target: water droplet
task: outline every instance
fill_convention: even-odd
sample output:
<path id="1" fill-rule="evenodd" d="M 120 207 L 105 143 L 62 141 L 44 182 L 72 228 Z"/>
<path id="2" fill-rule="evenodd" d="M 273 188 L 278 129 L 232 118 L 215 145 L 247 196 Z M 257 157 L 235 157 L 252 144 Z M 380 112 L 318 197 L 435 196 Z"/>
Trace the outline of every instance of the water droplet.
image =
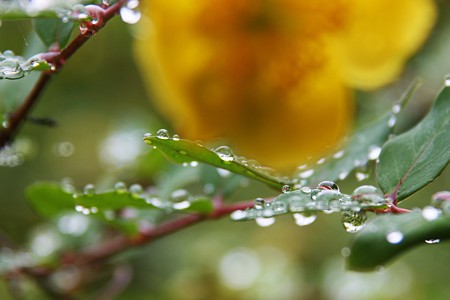
<path id="1" fill-rule="evenodd" d="M 344 257 L 349 257 L 351 253 L 351 249 L 347 247 L 345 247 L 341 249 L 341 255 Z"/>
<path id="2" fill-rule="evenodd" d="M 435 244 L 440 243 L 440 239 L 428 239 L 424 241 L 426 242 L 424 243 L 431 244 Z"/>
<path id="3" fill-rule="evenodd" d="M 214 151 L 219 157 L 222 160 L 226 162 L 230 162 L 234 160 L 235 158 L 235 156 L 231 149 L 227 146 L 218 146 Z"/>
<path id="4" fill-rule="evenodd" d="M 283 201 L 278 201 L 274 200 L 276 201 L 271 202 L 271 207 L 274 211 L 275 213 L 279 214 L 287 212 L 287 204 Z"/>
<path id="5" fill-rule="evenodd" d="M 152 134 L 150 133 L 145 133 L 144 135 L 144 139 L 148 139 L 152 137 Z"/>
<path id="6" fill-rule="evenodd" d="M 353 191 L 352 198 L 361 202 L 374 205 L 385 204 L 384 195 L 377 187 L 368 185 L 363 185 L 363 186 L 358 187 Z"/>
<path id="7" fill-rule="evenodd" d="M 319 159 L 316 163 L 318 165 L 324 164 L 323 163 L 327 160 L 324 158 Z"/>
<path id="8" fill-rule="evenodd" d="M 139 10 L 131 9 L 126 6 L 123 6 L 120 10 L 120 16 L 122 20 L 126 23 L 131 24 L 136 24 L 141 18 L 141 13 Z"/>
<path id="9" fill-rule="evenodd" d="M 98 208 L 96 207 L 91 207 L 90 212 L 96 214 L 94 213 L 98 213 Z"/>
<path id="10" fill-rule="evenodd" d="M 399 231 L 391 231 L 393 232 L 389 232 L 386 236 L 386 240 L 390 243 L 393 244 L 397 244 L 401 243 L 404 237 L 404 235 Z"/>
<path id="11" fill-rule="evenodd" d="M 339 186 L 335 183 L 331 181 L 322 181 L 322 182 L 318 184 L 317 188 L 320 189 L 329 190 L 340 191 Z"/>
<path id="12" fill-rule="evenodd" d="M 179 202 L 176 203 L 173 203 L 172 207 L 177 210 L 181 210 L 189 208 L 191 204 L 191 202 L 187 200 Z"/>
<path id="13" fill-rule="evenodd" d="M 91 212 L 89 208 L 84 208 L 81 212 L 83 213 L 81 214 L 88 215 L 91 213 Z"/>
<path id="14" fill-rule="evenodd" d="M 180 202 L 184 201 L 189 200 L 190 196 L 189 192 L 187 190 L 183 189 L 180 189 L 173 191 L 170 196 L 170 200 L 173 202 Z"/>
<path id="15" fill-rule="evenodd" d="M 143 193 L 143 189 L 141 185 L 139 184 L 134 184 L 130 186 L 129 191 L 130 193 L 135 194 L 141 194 Z"/>
<path id="16" fill-rule="evenodd" d="M 338 178 L 341 180 L 343 180 L 348 177 L 349 172 L 345 170 L 346 171 L 343 171 L 338 174 Z"/>
<path id="17" fill-rule="evenodd" d="M 180 139 L 179 135 L 175 134 L 174 134 L 172 138 L 174 141 L 179 141 Z"/>
<path id="18" fill-rule="evenodd" d="M 270 226 L 275 223 L 275 218 L 273 217 L 265 218 L 267 217 L 259 217 L 255 219 L 255 220 L 257 224 L 258 225 L 262 227 L 266 227 Z"/>
<path id="19" fill-rule="evenodd" d="M 196 161 L 191 161 L 189 165 L 192 167 L 196 167 L 200 164 Z"/>
<path id="20" fill-rule="evenodd" d="M 343 211 L 342 222 L 344 227 L 347 232 L 351 233 L 355 233 L 359 231 L 365 226 L 367 219 L 367 215 L 363 212 L 345 211 L 344 213 Z"/>
<path id="21" fill-rule="evenodd" d="M 116 183 L 115 182 L 114 189 L 117 193 L 123 193 L 127 192 L 127 187 L 125 183 L 120 181 Z"/>
<path id="22" fill-rule="evenodd" d="M 299 172 L 299 177 L 305 179 L 311 177 L 314 173 L 314 169 L 310 169 L 305 171 L 304 171 L 300 173 Z"/>
<path id="23" fill-rule="evenodd" d="M 312 189 L 311 191 L 311 188 L 307 187 L 303 187 L 300 189 L 303 193 L 307 193 L 307 194 L 311 193 Z"/>
<path id="24" fill-rule="evenodd" d="M 94 195 L 95 193 L 95 186 L 92 184 L 87 184 L 84 188 L 84 194 L 87 195 Z"/>
<path id="25" fill-rule="evenodd" d="M 342 195 L 339 191 L 333 190 L 316 190 L 318 191 L 315 196 L 314 198 L 316 198 L 314 200 L 322 202 L 329 203 L 330 201 L 337 200 L 339 201 L 342 197 Z"/>
<path id="26" fill-rule="evenodd" d="M 334 154 L 333 155 L 332 157 L 336 159 L 343 157 L 344 153 L 345 154 L 344 150 L 341 150 L 339 151 Z"/>
<path id="27" fill-rule="evenodd" d="M 84 209 L 84 207 L 80 205 L 76 205 L 75 208 L 76 211 L 78 212 L 82 212 Z"/>
<path id="28" fill-rule="evenodd" d="M 433 193 L 431 204 L 435 207 L 440 209 L 443 208 L 443 204 L 450 203 L 450 191 L 441 191 L 434 194 Z"/>
<path id="29" fill-rule="evenodd" d="M 2 127 L 6 129 L 7 128 L 9 127 L 9 121 L 8 120 L 4 120 L 2 123 Z"/>
<path id="30" fill-rule="evenodd" d="M 312 224 L 316 219 L 318 215 L 309 213 L 310 214 L 304 213 L 294 213 L 293 216 L 295 220 L 295 223 L 300 226 L 304 226 Z"/>
<path id="31" fill-rule="evenodd" d="M 243 220 L 247 218 L 247 214 L 246 211 L 240 210 L 236 210 L 230 214 L 230 218 L 235 221 L 238 221 Z"/>
<path id="32" fill-rule="evenodd" d="M 262 198 L 256 198 L 254 204 L 254 208 L 257 209 L 263 209 L 265 206 L 265 200 Z"/>
<path id="33" fill-rule="evenodd" d="M 401 105 L 399 104 L 394 104 L 392 107 L 392 112 L 396 114 L 397 114 L 399 113 L 401 109 Z"/>
<path id="34" fill-rule="evenodd" d="M 281 189 L 282 193 L 287 193 L 291 191 L 291 187 L 288 185 L 283 185 L 282 190 Z"/>
<path id="35" fill-rule="evenodd" d="M 375 146 L 371 146 L 369 147 L 368 158 L 370 160 L 376 160 L 378 159 L 381 152 L 381 147 Z"/>
<path id="36" fill-rule="evenodd" d="M 389 119 L 387 124 L 390 128 L 394 127 L 397 121 L 397 117 L 396 115 L 392 115 Z"/>
<path id="37" fill-rule="evenodd" d="M 441 212 L 436 208 L 432 206 L 425 206 L 422 211 L 422 215 L 427 221 L 431 221 L 436 220 L 439 216 Z"/>
<path id="38" fill-rule="evenodd" d="M 450 85 L 450 75 L 448 75 L 445 80 L 445 82 L 444 82 L 446 87 L 449 87 Z"/>
<path id="39" fill-rule="evenodd" d="M 169 139 L 170 136 L 168 130 L 164 129 L 159 129 L 156 134 L 156 137 L 160 139 Z"/>

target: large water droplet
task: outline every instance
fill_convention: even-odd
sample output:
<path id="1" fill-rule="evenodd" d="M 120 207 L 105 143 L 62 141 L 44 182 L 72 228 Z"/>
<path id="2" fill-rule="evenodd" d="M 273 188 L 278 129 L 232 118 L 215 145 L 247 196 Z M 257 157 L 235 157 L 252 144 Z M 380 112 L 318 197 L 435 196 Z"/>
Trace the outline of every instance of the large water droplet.
<path id="1" fill-rule="evenodd" d="M 258 217 L 260 218 L 256 218 L 255 220 L 257 224 L 258 225 L 262 227 L 266 227 L 270 226 L 275 223 L 275 218 L 273 217 L 265 218 L 267 217 Z"/>
<path id="2" fill-rule="evenodd" d="M 189 192 L 184 189 L 179 189 L 174 191 L 173 191 L 170 196 L 170 200 L 173 202 L 180 202 L 184 201 L 189 200 L 190 196 Z"/>
<path id="3" fill-rule="evenodd" d="M 129 191 L 130 193 L 135 194 L 141 194 L 143 193 L 143 189 L 141 185 L 139 184 L 134 184 L 130 186 Z"/>
<path id="4" fill-rule="evenodd" d="M 294 213 L 293 216 L 297 225 L 302 226 L 310 225 L 311 224 L 316 220 L 317 216 L 316 214 L 308 213 Z"/>
<path id="5" fill-rule="evenodd" d="M 276 200 L 271 203 L 271 206 L 275 213 L 279 214 L 287 212 L 287 208 L 288 208 L 287 204 L 283 201 L 278 201 Z"/>
<path id="6" fill-rule="evenodd" d="M 441 212 L 436 208 L 432 206 L 427 206 L 422 209 L 422 215 L 427 221 L 431 221 L 436 220 L 439 216 Z"/>
<path id="7" fill-rule="evenodd" d="M 156 137 L 160 139 L 169 139 L 170 136 L 168 130 L 164 129 L 159 129 L 156 134 Z"/>
<path id="8" fill-rule="evenodd" d="M 214 151 L 219 157 L 222 160 L 226 162 L 230 162 L 234 160 L 235 158 L 235 156 L 231 149 L 227 146 L 218 146 Z"/>
<path id="9" fill-rule="evenodd" d="M 179 202 L 176 203 L 173 203 L 172 207 L 177 210 L 181 210 L 189 208 L 191 204 L 191 202 L 187 200 Z"/>
<path id="10" fill-rule="evenodd" d="M 122 20 L 126 23 L 131 24 L 136 24 L 141 18 L 141 13 L 139 10 L 131 9 L 126 6 L 123 6 L 120 10 L 120 16 Z"/>
<path id="11" fill-rule="evenodd" d="M 92 184 L 87 184 L 84 188 L 84 194 L 87 195 L 94 195 L 95 193 L 95 186 Z"/>
<path id="12" fill-rule="evenodd" d="M 179 141 L 180 139 L 179 135 L 175 134 L 174 134 L 172 138 L 174 141 Z"/>
<path id="13" fill-rule="evenodd" d="M 335 183 L 331 181 L 322 181 L 322 182 L 318 184 L 317 188 L 322 189 L 329 190 L 340 191 L 339 186 Z"/>
<path id="14" fill-rule="evenodd" d="M 390 243 L 393 244 L 397 244 L 401 243 L 404 237 L 403 233 L 402 233 L 399 231 L 391 231 L 393 232 L 389 232 L 386 236 L 386 240 Z"/>
<path id="15" fill-rule="evenodd" d="M 361 230 L 365 225 L 367 220 L 367 215 L 363 212 L 344 211 L 346 212 L 343 212 L 342 222 L 344 227 L 347 232 L 351 233 L 355 233 Z"/>
<path id="16" fill-rule="evenodd" d="M 265 206 L 265 200 L 262 198 L 256 198 L 254 204 L 254 208 L 257 209 L 263 209 Z"/>
<path id="17" fill-rule="evenodd" d="M 114 189 L 117 193 L 123 193 L 127 192 L 127 187 L 125 183 L 120 181 L 116 183 L 115 182 Z"/>
<path id="18" fill-rule="evenodd" d="M 282 188 L 282 193 L 287 193 L 291 191 L 291 187 L 288 185 L 284 185 Z"/>
<path id="19" fill-rule="evenodd" d="M 238 221 L 246 219 L 247 215 L 246 211 L 240 210 L 236 210 L 230 214 L 230 218 L 235 221 Z"/>

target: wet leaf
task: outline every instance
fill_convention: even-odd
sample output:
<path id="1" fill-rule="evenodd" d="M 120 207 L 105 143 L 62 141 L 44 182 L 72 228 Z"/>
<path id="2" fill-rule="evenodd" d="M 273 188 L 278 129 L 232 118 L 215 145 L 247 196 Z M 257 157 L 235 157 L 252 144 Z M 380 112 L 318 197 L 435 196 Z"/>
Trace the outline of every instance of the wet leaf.
<path id="1" fill-rule="evenodd" d="M 394 106 L 399 109 L 394 109 L 381 117 L 372 123 L 358 130 L 345 141 L 343 147 L 333 155 L 325 160 L 322 164 L 315 165 L 300 171 L 300 180 L 303 174 L 305 184 L 314 185 L 323 180 L 328 180 L 335 181 L 344 179 L 356 168 L 366 165 L 369 160 L 377 160 L 381 147 L 386 141 L 395 125 L 393 121 L 406 103 L 411 98 L 420 83 L 415 81 L 408 89 L 401 98 Z M 315 170 L 311 176 L 306 177 L 305 170 Z"/>
<path id="2" fill-rule="evenodd" d="M 144 139 L 146 143 L 157 148 L 159 150 L 170 160 L 176 163 L 182 164 L 197 163 L 201 162 L 223 169 L 227 170 L 233 173 L 238 174 L 257 180 L 275 188 L 280 189 L 285 185 L 292 185 L 291 181 L 280 178 L 271 174 L 269 170 L 266 168 L 253 165 L 240 158 L 233 156 L 226 156 L 220 153 L 218 154 L 215 152 L 198 143 L 183 139 L 175 139 L 167 137 L 161 138 L 157 136 L 146 136 Z"/>
<path id="3" fill-rule="evenodd" d="M 71 34 L 74 27 L 74 22 L 64 22 L 58 18 L 42 18 L 33 20 L 33 25 L 36 32 L 44 44 L 48 47 L 50 47 L 56 43 L 62 48 L 68 43 Z"/>
<path id="4" fill-rule="evenodd" d="M 384 215 L 376 218 L 357 234 L 351 246 L 351 250 L 350 254 L 347 258 L 347 266 L 350 270 L 363 271 L 373 271 L 379 266 L 386 264 L 392 259 L 402 253 L 418 245 L 426 245 L 426 241 L 432 243 L 444 240 L 450 238 L 450 216 L 441 216 L 432 220 L 427 220 L 422 214 L 414 212 L 400 215 Z"/>
<path id="5" fill-rule="evenodd" d="M 377 181 L 382 190 L 386 193 L 391 195 L 391 198 L 400 201 L 404 199 L 431 182 L 439 175 L 448 163 L 450 158 L 450 87 L 446 87 L 441 92 L 434 103 L 430 111 L 422 121 L 409 131 L 394 138 L 389 141 L 383 146 L 379 162 L 377 166 Z"/>

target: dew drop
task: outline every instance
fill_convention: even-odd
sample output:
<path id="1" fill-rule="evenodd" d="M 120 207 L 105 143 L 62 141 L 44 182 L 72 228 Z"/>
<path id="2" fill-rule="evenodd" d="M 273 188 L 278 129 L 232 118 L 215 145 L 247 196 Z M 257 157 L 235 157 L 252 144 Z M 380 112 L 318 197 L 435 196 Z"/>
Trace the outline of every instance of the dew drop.
<path id="1" fill-rule="evenodd" d="M 271 204 L 271 206 L 275 213 L 279 214 L 287 212 L 287 208 L 288 208 L 286 203 L 282 201 L 273 201 Z"/>
<path id="2" fill-rule="evenodd" d="M 316 163 L 318 165 L 320 165 L 324 163 L 326 159 L 324 158 L 319 159 Z"/>
<path id="3" fill-rule="evenodd" d="M 400 104 L 396 104 L 392 106 L 392 112 L 396 114 L 397 114 L 399 113 L 401 109 L 401 105 Z"/>
<path id="4" fill-rule="evenodd" d="M 192 161 L 188 164 L 192 167 L 196 167 L 200 164 L 196 161 Z"/>
<path id="5" fill-rule="evenodd" d="M 126 6 L 123 6 L 120 10 L 120 16 L 122 20 L 126 23 L 131 24 L 136 24 L 141 18 L 141 13 L 139 10 L 131 9 Z"/>
<path id="6" fill-rule="evenodd" d="M 173 191 L 170 196 L 170 200 L 173 202 L 181 202 L 185 201 L 189 199 L 190 195 L 188 191 L 184 189 L 179 189 L 174 191 Z"/>
<path id="7" fill-rule="evenodd" d="M 422 215 L 427 221 L 431 221 L 435 220 L 439 217 L 440 213 L 440 210 L 432 206 L 427 206 L 422 209 Z"/>
<path id="8" fill-rule="evenodd" d="M 345 247 L 341 249 L 341 255 L 344 257 L 349 257 L 351 253 L 351 249 L 347 247 Z"/>
<path id="9" fill-rule="evenodd" d="M 139 1 L 137 0 L 128 0 L 126 4 L 127 7 L 131 9 L 136 9 L 138 7 L 139 3 Z"/>
<path id="10" fill-rule="evenodd" d="M 435 244 L 440 243 L 440 239 L 428 239 L 424 241 L 426 242 L 424 243 L 431 244 Z"/>
<path id="11" fill-rule="evenodd" d="M 317 187 L 319 189 L 329 190 L 340 191 L 339 186 L 335 183 L 331 181 L 323 181 L 319 183 Z"/>
<path id="12" fill-rule="evenodd" d="M 343 171 L 338 174 L 338 178 L 341 180 L 344 180 L 346 177 L 347 179 L 347 177 L 349 173 L 348 171 Z"/>
<path id="13" fill-rule="evenodd" d="M 444 83 L 446 87 L 449 87 L 450 85 L 450 76 L 449 74 L 446 78 Z"/>
<path id="14" fill-rule="evenodd" d="M 174 141 L 179 141 L 180 139 L 179 135 L 175 134 L 174 134 L 172 138 Z"/>
<path id="15" fill-rule="evenodd" d="M 148 139 L 152 137 L 152 134 L 150 133 L 145 133 L 144 135 L 144 139 Z"/>
<path id="16" fill-rule="evenodd" d="M 168 130 L 164 129 L 159 129 L 156 134 L 156 137 L 160 139 L 169 139 L 169 134 Z"/>
<path id="17" fill-rule="evenodd" d="M 312 224 L 312 223 L 316 220 L 317 216 L 316 214 L 296 213 L 292 215 L 294 216 L 295 222 L 298 226 L 304 226 Z"/>
<path id="18" fill-rule="evenodd" d="M 214 151 L 219 157 L 222 160 L 226 162 L 230 162 L 234 160 L 235 158 L 235 156 L 231 149 L 227 146 L 218 146 Z"/>
<path id="19" fill-rule="evenodd" d="M 375 146 L 371 146 L 370 148 L 369 146 L 368 159 L 371 160 L 376 160 L 378 159 L 381 152 L 381 147 Z"/>
<path id="20" fill-rule="evenodd" d="M 389 243 L 393 244 L 397 244 L 401 243 L 404 237 L 402 233 L 398 231 L 392 231 L 386 235 L 386 239 Z"/>
<path id="21" fill-rule="evenodd" d="M 369 174 L 364 172 L 355 172 L 355 179 L 359 182 L 360 182 L 369 178 Z"/>
<path id="22" fill-rule="evenodd" d="M 374 186 L 368 185 L 365 185 L 358 187 L 353 191 L 352 198 L 361 202 L 370 204 L 375 205 L 382 204 L 385 202 L 384 198 L 384 194 L 377 188 Z"/>
<path id="23" fill-rule="evenodd" d="M 270 226 L 275 223 L 275 218 L 273 217 L 268 217 L 270 218 L 264 217 L 259 217 L 255 219 L 255 220 L 257 224 L 258 225 L 262 227 L 266 227 Z"/>
<path id="24" fill-rule="evenodd" d="M 143 189 L 141 185 L 139 184 L 134 184 L 130 186 L 129 191 L 130 193 L 135 194 L 139 194 L 143 193 Z"/>
<path id="25" fill-rule="evenodd" d="M 265 200 L 262 198 L 256 198 L 254 204 L 254 208 L 257 209 L 263 209 L 265 206 Z"/>
<path id="26" fill-rule="evenodd" d="M 287 193 L 291 191 L 291 187 L 288 185 L 283 185 L 282 190 L 281 189 L 282 193 Z"/>
<path id="27" fill-rule="evenodd" d="M 187 200 L 179 202 L 176 203 L 173 203 L 172 207 L 177 210 L 181 210 L 189 208 L 191 204 L 191 202 Z"/>
<path id="28" fill-rule="evenodd" d="M 312 189 L 311 191 L 311 188 L 307 187 L 302 187 L 300 190 L 304 193 L 311 193 Z"/>
<path id="29" fill-rule="evenodd" d="M 95 193 L 95 186 L 92 184 L 88 184 L 84 187 L 84 191 L 83 189 L 85 195 L 94 195 Z"/>
<path id="30" fill-rule="evenodd" d="M 117 193 L 123 193 L 127 192 L 127 187 L 125 183 L 120 181 L 116 183 L 115 182 L 114 189 Z"/>
<path id="31" fill-rule="evenodd" d="M 346 231 L 350 233 L 355 233 L 361 230 L 365 226 L 367 219 L 367 215 L 363 212 L 345 211 L 344 213 L 343 211 L 342 223 Z"/>
<path id="32" fill-rule="evenodd" d="M 387 124 L 390 128 L 394 127 L 397 121 L 397 117 L 396 115 L 392 115 L 389 119 Z"/>
<path id="33" fill-rule="evenodd" d="M 443 208 L 443 205 L 447 203 L 450 203 L 450 191 L 441 191 L 434 194 L 433 194 L 431 203 L 434 207 L 439 208 Z"/>
<path id="34" fill-rule="evenodd" d="M 247 218 L 247 212 L 242 210 L 236 210 L 230 214 L 230 218 L 235 221 L 238 221 L 243 220 Z"/>
<path id="35" fill-rule="evenodd" d="M 84 209 L 84 207 L 80 205 L 76 205 L 75 207 L 75 211 L 80 212 L 82 212 Z"/>
<path id="36" fill-rule="evenodd" d="M 94 213 L 98 213 L 98 208 L 96 207 L 91 207 L 90 212 L 96 214 Z"/>

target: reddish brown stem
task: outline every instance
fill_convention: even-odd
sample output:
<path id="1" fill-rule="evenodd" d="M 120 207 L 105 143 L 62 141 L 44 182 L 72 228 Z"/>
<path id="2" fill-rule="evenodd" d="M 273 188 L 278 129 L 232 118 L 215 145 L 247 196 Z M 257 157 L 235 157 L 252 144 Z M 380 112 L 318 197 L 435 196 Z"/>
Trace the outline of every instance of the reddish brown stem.
<path id="1" fill-rule="evenodd" d="M 95 16 L 102 20 L 95 26 L 89 26 L 89 29 L 81 33 L 63 50 L 58 52 L 50 52 L 41 54 L 41 58 L 45 59 L 49 63 L 54 67 L 51 71 L 47 71 L 42 73 L 35 85 L 23 103 L 12 113 L 8 117 L 6 126 L 0 130 L 0 149 L 4 147 L 11 142 L 14 136 L 21 126 L 24 120 L 26 120 L 32 109 L 42 94 L 43 91 L 48 84 L 53 73 L 59 71 L 65 64 L 68 59 L 86 42 L 111 19 L 114 15 L 118 14 L 121 7 L 127 0 L 119 0 L 108 8 L 104 10 L 99 7 L 101 14 L 99 14 L 99 10 L 93 9 L 97 12 Z"/>

